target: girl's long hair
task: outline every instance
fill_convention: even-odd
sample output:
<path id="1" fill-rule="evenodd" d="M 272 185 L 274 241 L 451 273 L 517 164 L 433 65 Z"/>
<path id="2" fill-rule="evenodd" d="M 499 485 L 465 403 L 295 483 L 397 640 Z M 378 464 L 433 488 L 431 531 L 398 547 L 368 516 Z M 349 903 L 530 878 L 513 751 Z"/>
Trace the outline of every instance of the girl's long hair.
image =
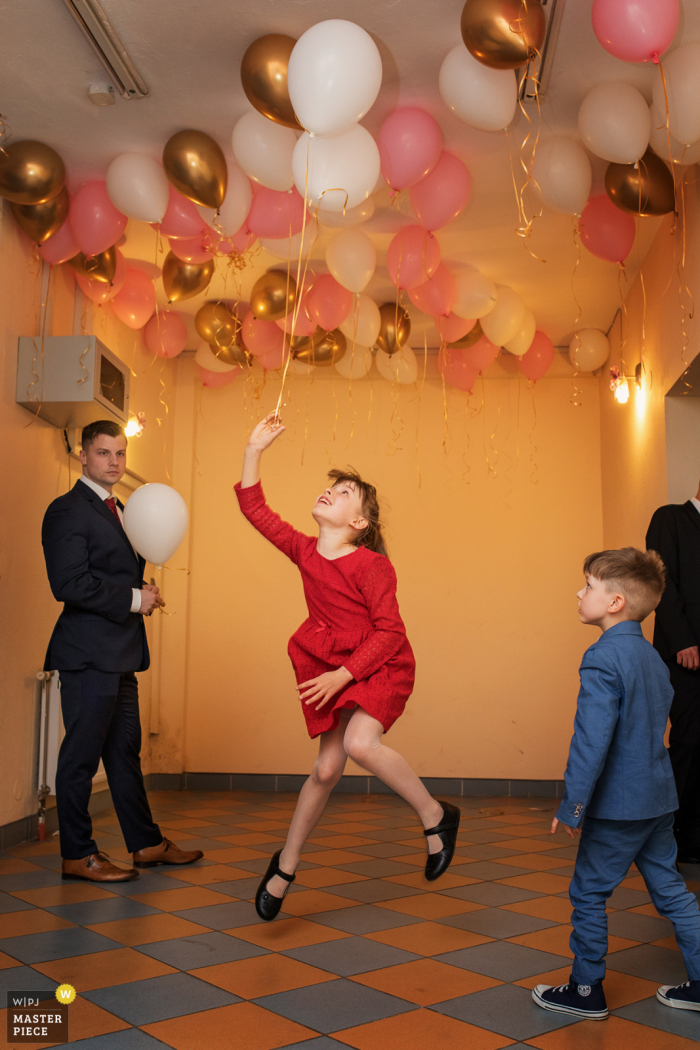
<path id="1" fill-rule="evenodd" d="M 327 476 L 333 486 L 340 483 L 346 482 L 354 485 L 361 496 L 362 502 L 362 512 L 368 523 L 367 527 L 361 535 L 355 540 L 355 546 L 362 546 L 382 555 L 388 556 L 380 520 L 380 509 L 375 486 L 363 480 L 358 473 L 351 468 L 345 470 L 334 469 L 329 471 Z"/>

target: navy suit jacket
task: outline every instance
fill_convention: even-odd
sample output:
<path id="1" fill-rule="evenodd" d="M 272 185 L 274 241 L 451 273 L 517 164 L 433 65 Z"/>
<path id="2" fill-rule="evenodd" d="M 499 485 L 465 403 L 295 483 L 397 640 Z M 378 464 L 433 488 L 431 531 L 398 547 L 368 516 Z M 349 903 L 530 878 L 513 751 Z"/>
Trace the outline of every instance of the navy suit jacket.
<path id="1" fill-rule="evenodd" d="M 91 669 L 107 672 L 143 671 L 149 666 L 149 655 L 142 614 L 130 613 L 134 590 L 143 587 L 144 559 L 136 555 L 120 523 L 104 502 L 89 486 L 79 480 L 71 490 L 52 502 L 45 515 L 42 528 L 42 541 L 50 586 L 55 599 L 65 603 L 49 643 L 44 668 L 48 670 L 78 670 Z"/>
<path id="2" fill-rule="evenodd" d="M 646 538 L 647 549 L 658 551 L 666 567 L 666 587 L 655 614 L 654 645 L 664 660 L 674 660 L 677 653 L 684 649 L 700 644 L 700 514 L 691 500 L 683 504 L 666 505 L 656 510 L 650 523 Z"/>
<path id="3" fill-rule="evenodd" d="M 673 695 L 667 667 L 652 645 L 643 637 L 641 623 L 626 620 L 608 629 L 585 653 L 580 668 L 580 685 L 574 731 L 565 776 L 565 793 L 556 817 L 571 827 L 577 827 L 585 815 L 612 820 L 648 819 L 674 811 L 678 805 L 673 773 L 664 737 Z"/>

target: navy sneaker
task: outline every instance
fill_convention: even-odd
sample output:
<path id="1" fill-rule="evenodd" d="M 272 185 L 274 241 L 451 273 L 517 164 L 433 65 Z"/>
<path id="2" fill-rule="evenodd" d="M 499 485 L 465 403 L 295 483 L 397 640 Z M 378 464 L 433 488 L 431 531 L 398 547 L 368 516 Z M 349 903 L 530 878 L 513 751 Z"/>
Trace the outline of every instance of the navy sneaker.
<path id="1" fill-rule="evenodd" d="M 657 999 L 666 1006 L 687 1010 L 700 1011 L 700 980 L 692 980 L 678 986 L 662 986 L 657 991 Z"/>
<path id="2" fill-rule="evenodd" d="M 557 986 L 537 985 L 532 992 L 533 1000 L 541 1007 L 547 1010 L 595 1020 L 603 1020 L 609 1016 L 601 979 L 591 985 L 581 984 L 571 978 L 568 984 Z"/>

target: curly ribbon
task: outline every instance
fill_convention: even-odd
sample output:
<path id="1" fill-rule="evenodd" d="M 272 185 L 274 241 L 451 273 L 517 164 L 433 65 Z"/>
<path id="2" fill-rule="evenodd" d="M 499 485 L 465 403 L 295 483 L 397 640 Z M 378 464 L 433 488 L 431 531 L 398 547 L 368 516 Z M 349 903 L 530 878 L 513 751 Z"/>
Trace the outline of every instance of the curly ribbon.
<path id="1" fill-rule="evenodd" d="M 444 422 L 444 429 L 442 445 L 444 454 L 447 456 L 448 423 L 448 408 L 446 392 L 446 384 L 444 374 L 442 374 L 442 388 L 443 400 Z"/>
<path id="2" fill-rule="evenodd" d="M 668 97 L 666 80 L 663 66 L 657 53 L 654 53 L 653 60 L 654 64 L 658 65 L 660 71 L 664 95 L 665 107 L 665 127 L 670 168 L 672 175 L 674 170 L 673 157 L 670 139 L 670 123 Z M 676 181 L 674 176 L 674 222 L 671 233 L 675 231 L 675 215 L 677 214 Z M 641 178 L 639 181 L 639 189 L 641 197 Z"/>
<path id="3" fill-rule="evenodd" d="M 531 450 L 530 461 L 532 468 L 530 475 L 530 482 L 534 485 L 538 484 L 538 466 L 536 458 L 538 449 L 534 439 L 537 423 L 537 415 L 535 395 L 535 381 L 528 381 L 528 385 L 531 392 L 531 396 L 533 415 L 533 424 L 529 436 L 529 441 Z"/>
<path id="4" fill-rule="evenodd" d="M 501 403 L 499 397 L 497 410 L 496 421 L 489 438 L 489 444 L 488 449 L 484 443 L 484 450 L 487 468 L 487 476 L 496 479 L 498 476 L 498 470 L 499 452 L 494 444 L 494 440 L 499 427 L 501 411 Z"/>
<path id="5" fill-rule="evenodd" d="M 681 312 L 681 333 L 682 339 L 681 358 L 684 368 L 681 379 L 685 387 L 684 396 L 688 395 L 692 389 L 692 385 L 686 378 L 691 362 L 687 359 L 686 354 L 690 342 L 686 327 L 686 319 L 692 319 L 694 315 L 694 299 L 685 279 L 686 247 L 686 218 L 685 195 L 685 179 L 681 176 L 680 183 L 681 223 L 681 257 L 676 267 L 679 281 L 678 293 Z M 690 300 L 690 306 L 687 310 L 684 291 Z"/>
<path id="6" fill-rule="evenodd" d="M 422 475 L 420 467 L 419 454 L 419 438 L 420 422 L 422 402 L 422 392 L 426 381 L 428 348 L 427 347 L 427 333 L 424 331 L 424 350 L 423 373 L 421 383 L 417 390 L 417 396 L 418 402 L 416 420 L 416 439 L 415 443 L 416 455 L 416 468 L 418 476 L 418 488 L 420 489 L 422 485 Z"/>
<path id="7" fill-rule="evenodd" d="M 53 274 L 53 267 L 49 267 L 47 278 L 45 295 L 43 300 L 40 304 L 40 349 L 36 344 L 36 339 L 32 335 L 32 341 L 34 348 L 34 354 L 31 367 L 33 378 L 27 389 L 27 400 L 37 402 L 37 408 L 32 418 L 23 428 L 30 426 L 36 421 L 40 414 L 43 402 L 43 384 L 45 339 L 48 308 L 51 291 L 51 281 Z M 41 360 L 42 397 L 37 398 L 32 392 L 32 388 L 39 382 L 40 377 L 36 370 L 36 363 L 39 356 Z M 42 272 L 38 270 L 37 275 L 37 280 Z"/>
<path id="8" fill-rule="evenodd" d="M 578 310 L 577 315 L 573 324 L 574 336 L 578 341 L 580 347 L 580 338 L 577 329 L 582 317 L 582 307 L 575 290 L 575 279 L 581 258 L 581 248 L 579 236 L 579 230 L 578 217 L 573 217 L 573 234 L 574 244 L 577 251 L 577 255 L 571 279 L 571 291 Z M 572 393 L 570 402 L 574 408 L 582 407 L 582 390 L 575 381 L 580 372 L 577 366 L 572 379 Z"/>
<path id="9" fill-rule="evenodd" d="M 520 146 L 519 155 L 519 162 L 525 177 L 521 186 L 517 185 L 507 128 L 505 130 L 508 149 L 511 173 L 518 214 L 518 225 L 515 231 L 517 236 L 522 239 L 524 247 L 533 258 L 541 262 L 546 261 L 534 253 L 526 242 L 531 237 L 534 221 L 543 215 L 543 207 L 541 203 L 538 211 L 528 218 L 524 201 L 524 192 L 531 183 L 539 190 L 539 186 L 531 174 L 541 131 L 541 110 L 539 94 L 539 77 L 534 71 L 535 58 L 540 56 L 537 50 L 529 58 L 518 87 L 518 103 L 522 114 L 528 125 L 527 133 Z M 523 86 L 529 80 L 533 81 L 538 114 L 537 126 L 528 162 L 525 158 L 528 144 L 533 134 L 533 123 L 527 112 L 523 100 Z"/>
<path id="10" fill-rule="evenodd" d="M 626 301 L 622 291 L 622 278 L 626 278 L 625 264 L 621 261 L 618 265 L 618 286 L 621 304 L 620 329 L 620 364 L 622 373 L 626 373 L 626 368 L 624 362 L 624 354 L 627 338 L 627 323 L 628 319 Z"/>
<path id="11" fill-rule="evenodd" d="M 470 412 L 471 392 L 467 391 L 466 395 L 464 416 L 465 432 L 465 443 L 462 455 L 462 461 L 464 469 L 462 479 L 465 484 L 469 485 L 470 483 L 468 476 L 471 472 L 471 467 L 468 461 L 468 456 L 471 446 L 471 437 L 469 428 L 470 416 Z"/>
<path id="12" fill-rule="evenodd" d="M 5 148 L 6 143 L 11 134 L 11 129 L 7 123 L 4 115 L 0 114 L 0 151 L 7 157 L 7 152 Z"/>

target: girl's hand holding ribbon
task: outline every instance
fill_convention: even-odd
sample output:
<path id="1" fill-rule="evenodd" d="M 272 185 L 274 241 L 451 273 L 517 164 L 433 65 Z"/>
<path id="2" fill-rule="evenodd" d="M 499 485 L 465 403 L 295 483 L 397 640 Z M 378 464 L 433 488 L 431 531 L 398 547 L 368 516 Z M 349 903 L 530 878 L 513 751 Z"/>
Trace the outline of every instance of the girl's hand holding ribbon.
<path id="1" fill-rule="evenodd" d="M 324 673 L 319 676 L 297 686 L 300 698 L 306 705 L 315 704 L 317 710 L 324 706 L 335 694 L 352 680 L 353 676 L 345 667 L 342 666 L 334 671 Z"/>

